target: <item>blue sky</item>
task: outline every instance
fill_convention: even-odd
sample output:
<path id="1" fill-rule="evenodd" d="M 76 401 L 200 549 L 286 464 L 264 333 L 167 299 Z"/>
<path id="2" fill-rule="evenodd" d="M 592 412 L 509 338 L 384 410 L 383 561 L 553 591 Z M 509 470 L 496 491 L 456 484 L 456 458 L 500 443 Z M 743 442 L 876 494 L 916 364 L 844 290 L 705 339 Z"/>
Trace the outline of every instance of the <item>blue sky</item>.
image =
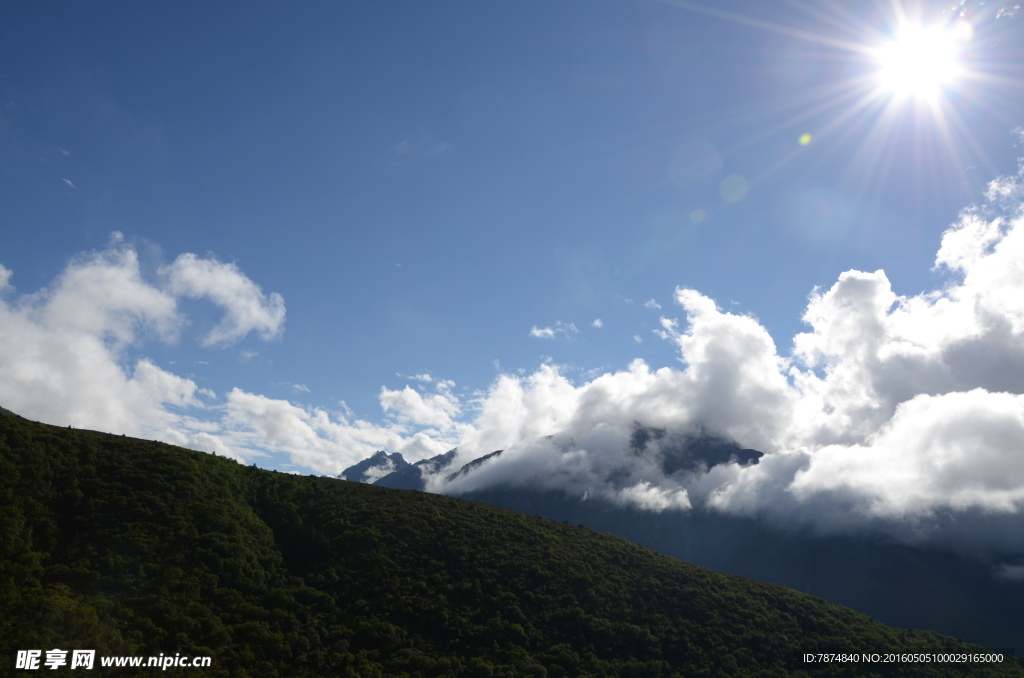
<path id="1" fill-rule="evenodd" d="M 814 289 L 829 290 L 846 271 L 883 272 L 897 298 L 931 300 L 962 280 L 968 269 L 936 265 L 944 234 L 970 205 L 995 205 L 990 181 L 1014 182 L 1024 111 L 1022 28 L 1013 3 L 708 3 L 586 0 L 557 2 L 205 3 L 32 3 L 0 9 L 0 257 L 8 358 L 0 368 L 1 404 L 43 421 L 137 434 L 224 452 L 264 466 L 327 473 L 385 446 L 416 459 L 455 443 L 523 440 L 529 427 L 495 437 L 481 434 L 501 383 L 539 384 L 547 368 L 578 390 L 602 374 L 628 375 L 633 361 L 698 378 L 684 346 L 689 318 L 710 317 L 678 290 L 693 290 L 716 303 L 720 317 L 752 321 L 772 340 L 785 377 Z M 898 34 L 901 16 L 912 25 L 971 28 L 957 42 L 961 75 L 931 101 L 881 89 L 875 50 Z M 806 353 L 800 367 L 820 376 L 837 369 L 835 356 L 815 366 Z M 751 434 L 750 444 L 786 449 L 777 439 Z M 258 424 L 231 408 L 245 397 Z M 919 391 L 914 394 L 967 391 L 969 385 Z M 319 457 L 294 453 L 302 445 L 320 446 Z M 533 411 L 535 420 L 558 410 L 558 403 Z M 268 429 L 272 408 L 284 418 Z"/>

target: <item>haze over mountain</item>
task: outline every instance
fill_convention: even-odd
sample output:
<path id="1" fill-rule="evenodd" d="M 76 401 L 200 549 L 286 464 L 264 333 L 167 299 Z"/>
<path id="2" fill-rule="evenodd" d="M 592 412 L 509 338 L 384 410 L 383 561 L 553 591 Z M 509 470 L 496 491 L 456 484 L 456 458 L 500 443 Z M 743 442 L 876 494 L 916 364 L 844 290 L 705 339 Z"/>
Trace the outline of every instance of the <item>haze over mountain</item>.
<path id="1" fill-rule="evenodd" d="M 402 471 L 412 466 L 398 453 L 389 454 L 381 451 L 346 469 L 339 478 L 356 482 L 375 483 L 382 478 Z"/>
<path id="2" fill-rule="evenodd" d="M 891 625 L 934 630 L 992 647 L 1024 647 L 1024 586 L 1005 576 L 995 556 L 980 559 L 979 554 L 951 553 L 934 545 L 909 545 L 889 536 L 861 533 L 824 535 L 755 516 L 733 516 L 705 507 L 669 506 L 642 503 L 658 495 L 643 497 L 595 494 L 572 495 L 559 488 L 542 488 L 475 479 L 504 454 L 492 453 L 460 467 L 452 463 L 455 450 L 430 462 L 434 477 L 443 478 L 447 488 L 471 487 L 453 492 L 458 496 L 611 533 L 704 567 L 790 587 L 851 607 Z M 661 470 L 683 474 L 707 472 L 720 464 L 754 464 L 761 455 L 711 437 L 679 439 L 660 459 Z M 420 462 L 384 476 L 373 470 L 374 484 L 395 488 L 426 490 L 431 474 L 421 472 L 428 462 Z M 650 441 L 665 438 L 665 433 L 636 427 L 629 449 L 635 454 L 644 454 Z M 607 483 L 621 487 L 630 487 L 627 473 L 606 479 Z"/>

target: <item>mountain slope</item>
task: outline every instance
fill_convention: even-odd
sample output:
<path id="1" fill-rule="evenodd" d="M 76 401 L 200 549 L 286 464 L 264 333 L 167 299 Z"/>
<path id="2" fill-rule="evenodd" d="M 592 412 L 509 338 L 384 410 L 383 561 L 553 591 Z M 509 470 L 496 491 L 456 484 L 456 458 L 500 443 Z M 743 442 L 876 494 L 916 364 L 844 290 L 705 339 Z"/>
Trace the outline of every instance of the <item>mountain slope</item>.
<path id="1" fill-rule="evenodd" d="M 43 425 L 0 415 L 0 660 L 9 667 L 18 648 L 96 648 L 99 654 L 181 654 L 214 656 L 208 676 L 661 676 L 914 675 L 1024 676 L 1020 665 L 879 664 L 868 667 L 834 663 L 801 665 L 795 655 L 829 648 L 855 652 L 978 650 L 935 634 L 891 629 L 849 610 L 803 594 L 689 565 L 611 536 L 461 500 L 335 480 L 271 473 L 212 456 L 147 441 Z M 193 675 L 172 668 L 166 675 Z"/>
<path id="2" fill-rule="evenodd" d="M 473 481 L 473 476 L 500 453 L 492 453 L 460 466 L 438 467 L 443 478 L 469 480 L 468 486 L 477 488 L 456 496 L 611 533 L 697 565 L 790 587 L 855 609 L 892 626 L 929 629 L 990 647 L 1024 648 L 1024 583 L 995 578 L 991 565 L 978 558 L 927 547 L 906 545 L 890 538 L 862 534 L 822 536 L 795 529 L 785 529 L 756 518 L 733 516 L 699 508 L 656 512 L 621 506 L 598 496 L 583 498 L 563 492 L 518 485 L 492 486 L 496 474 L 490 473 L 490 481 Z M 729 463 L 758 464 L 761 454 L 709 436 L 693 436 L 676 445 L 663 446 L 657 461 L 667 475 Z M 381 477 L 377 485 L 419 489 L 426 488 L 418 467 Z M 630 444 L 632 454 L 643 454 L 649 440 L 664 437 L 666 432 L 637 425 Z"/>
<path id="3" fill-rule="evenodd" d="M 893 626 L 926 628 L 991 647 L 1024 647 L 1024 585 L 995 579 L 989 565 L 979 560 L 935 549 L 920 548 L 866 535 L 824 536 L 776 528 L 753 519 L 700 510 L 653 512 L 626 508 L 598 500 L 582 500 L 559 492 L 503 487 L 469 492 L 464 498 L 611 533 L 697 565 L 790 587 L 853 608 Z"/>

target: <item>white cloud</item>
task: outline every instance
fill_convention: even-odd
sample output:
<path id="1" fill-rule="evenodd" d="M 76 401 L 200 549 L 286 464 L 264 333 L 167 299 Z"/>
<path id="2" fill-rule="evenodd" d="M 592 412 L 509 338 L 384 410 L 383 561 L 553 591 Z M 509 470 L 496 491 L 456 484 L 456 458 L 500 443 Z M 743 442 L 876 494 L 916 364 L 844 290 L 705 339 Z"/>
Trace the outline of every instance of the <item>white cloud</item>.
<path id="1" fill-rule="evenodd" d="M 557 320 L 555 325 L 551 327 L 538 328 L 537 326 L 533 326 L 529 333 L 530 337 L 545 339 L 552 339 L 559 335 L 569 337 L 579 332 L 574 323 L 563 323 Z"/>
<path id="2" fill-rule="evenodd" d="M 145 358 L 125 366 L 122 350 L 145 334 L 172 341 L 181 323 L 173 297 L 142 281 L 135 252 L 130 249 L 115 249 L 75 258 L 48 289 L 6 301 L 0 298 L 0 403 L 22 415 L 60 425 L 74 425 L 150 437 L 168 438 L 181 418 L 168 408 L 204 407 L 196 383 L 163 370 Z M 11 272 L 3 268 L 5 283 Z"/>
<path id="3" fill-rule="evenodd" d="M 638 344 L 643 343 L 643 338 L 639 335 L 633 335 L 632 339 L 633 339 L 634 343 Z"/>
<path id="4" fill-rule="evenodd" d="M 55 332 L 77 333 L 122 345 L 133 343 L 139 331 L 153 331 L 165 340 L 174 340 L 182 323 L 178 315 L 174 296 L 144 281 L 141 276 L 137 254 L 134 249 L 119 247 L 75 258 L 64 270 L 51 287 L 22 300 L 22 309 L 32 321 Z"/>
<path id="5" fill-rule="evenodd" d="M 77 185 L 76 187 L 70 180 L 66 178 L 62 178 L 62 181 L 69 187 L 73 189 L 77 189 Z"/>
<path id="6" fill-rule="evenodd" d="M 663 307 L 652 298 L 643 304 L 644 308 L 656 310 L 661 310 Z"/>
<path id="7" fill-rule="evenodd" d="M 399 419 L 443 430 L 451 429 L 454 425 L 453 417 L 459 414 L 461 410 L 458 400 L 444 389 L 434 395 L 424 396 L 407 385 L 403 390 L 392 390 L 382 387 L 379 398 L 384 412 L 395 412 Z"/>
<path id="8" fill-rule="evenodd" d="M 676 489 L 668 491 L 649 482 L 644 481 L 620 490 L 613 497 L 613 501 L 628 506 L 634 506 L 646 510 L 658 512 L 671 508 L 684 509 L 692 508 L 686 489 Z"/>
<path id="9" fill-rule="evenodd" d="M 10 289 L 9 282 L 14 273 L 2 265 L 0 265 L 0 294 L 4 293 Z"/>
<path id="10" fill-rule="evenodd" d="M 595 319 L 592 323 L 592 326 L 596 328 L 603 328 L 604 326 L 602 319 L 598 318 L 599 319 Z"/>
<path id="11" fill-rule="evenodd" d="M 225 314 L 222 320 L 203 340 L 204 345 L 210 346 L 234 343 L 250 332 L 255 332 L 264 340 L 274 339 L 282 335 L 286 309 L 281 294 L 273 293 L 268 296 L 233 264 L 220 262 L 215 259 L 203 259 L 191 253 L 181 254 L 172 264 L 160 268 L 160 274 L 166 278 L 169 291 L 177 296 L 195 298 L 206 298 L 224 310 Z"/>
<path id="12" fill-rule="evenodd" d="M 247 455 L 235 450 L 232 446 L 228 445 L 220 436 L 208 433 L 204 431 L 199 431 L 190 436 L 183 446 L 192 449 L 199 451 L 203 451 L 230 458 L 240 463 L 245 463 Z M 251 458 L 251 451 L 246 451 Z"/>
<path id="13" fill-rule="evenodd" d="M 854 493 L 863 503 L 857 508 L 872 517 L 893 518 L 926 515 L 937 507 L 959 510 L 978 508 L 988 512 L 1014 513 L 1024 504 L 1024 456 L 1017 451 L 1024 449 L 1024 395 L 975 390 L 937 395 L 918 395 L 898 405 L 895 414 L 861 443 L 849 445 L 827 445 L 815 451 L 810 465 L 796 474 L 791 488 L 798 500 L 815 493 L 841 491 Z"/>
<path id="14" fill-rule="evenodd" d="M 0 265 L 0 290 L 10 298 L 0 298 L 0 403 L 26 417 L 60 425 L 70 425 L 164 440 L 176 444 L 212 445 L 200 420 L 186 414 L 191 411 L 208 416 L 213 394 L 190 379 L 165 370 L 146 358 L 127 360 L 126 349 L 142 347 L 146 341 L 175 342 L 185 322 L 178 309 L 175 291 L 143 279 L 135 249 L 123 245 L 115 232 L 108 249 L 74 257 L 50 286 L 34 293 L 11 298 L 9 281 L 13 272 Z"/>

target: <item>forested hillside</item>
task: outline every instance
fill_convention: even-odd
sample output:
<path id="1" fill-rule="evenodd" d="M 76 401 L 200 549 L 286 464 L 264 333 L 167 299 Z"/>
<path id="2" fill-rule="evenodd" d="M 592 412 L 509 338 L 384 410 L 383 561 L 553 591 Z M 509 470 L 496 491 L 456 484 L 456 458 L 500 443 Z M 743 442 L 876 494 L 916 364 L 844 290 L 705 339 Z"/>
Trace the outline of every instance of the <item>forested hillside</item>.
<path id="1" fill-rule="evenodd" d="M 4 675 L 12 675 L 16 649 L 94 648 L 102 655 L 211 654 L 212 669 L 169 669 L 164 675 L 245 676 L 766 676 L 1024 676 L 1019 664 L 953 667 L 949 664 L 800 664 L 797 654 L 824 650 L 854 652 L 968 652 L 981 650 L 935 634 L 889 628 L 849 610 L 794 591 L 696 567 L 611 536 L 463 500 L 329 479 L 279 474 L 159 443 L 39 424 L 0 413 L 0 657 Z M 101 675 L 139 675 L 102 668 Z"/>

